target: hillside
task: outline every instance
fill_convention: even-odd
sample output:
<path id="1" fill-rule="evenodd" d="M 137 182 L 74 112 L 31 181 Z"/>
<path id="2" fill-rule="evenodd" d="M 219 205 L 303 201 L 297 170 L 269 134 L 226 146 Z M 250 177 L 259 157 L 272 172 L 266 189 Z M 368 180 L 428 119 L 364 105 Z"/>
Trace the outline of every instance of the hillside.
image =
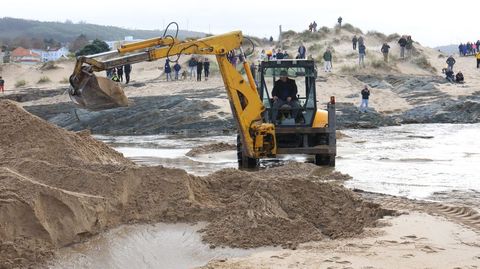
<path id="1" fill-rule="evenodd" d="M 46 22 L 5 17 L 0 19 L 0 39 L 13 39 L 21 37 L 26 37 L 48 39 L 53 39 L 62 42 L 69 42 L 73 40 L 82 33 L 90 39 L 98 38 L 104 40 L 118 40 L 122 39 L 126 36 L 132 36 L 139 39 L 156 37 L 163 34 L 163 30 L 135 30 L 112 26 L 105 26 L 87 23 L 50 22 Z M 179 38 L 192 37 L 197 37 L 204 36 L 204 33 L 191 31 L 179 30 Z"/>

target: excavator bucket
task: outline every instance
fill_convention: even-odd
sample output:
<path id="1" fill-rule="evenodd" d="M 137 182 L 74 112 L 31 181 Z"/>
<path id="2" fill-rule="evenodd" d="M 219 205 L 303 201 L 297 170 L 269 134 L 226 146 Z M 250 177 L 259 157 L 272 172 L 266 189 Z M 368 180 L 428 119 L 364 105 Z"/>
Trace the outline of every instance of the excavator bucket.
<path id="1" fill-rule="evenodd" d="M 77 75 L 72 75 L 70 78 L 71 87 L 69 91 L 70 99 L 79 106 L 91 110 L 102 110 L 120 107 L 124 107 L 128 106 L 128 100 L 120 84 L 104 77 L 97 77 L 92 73 L 83 70 Z"/>

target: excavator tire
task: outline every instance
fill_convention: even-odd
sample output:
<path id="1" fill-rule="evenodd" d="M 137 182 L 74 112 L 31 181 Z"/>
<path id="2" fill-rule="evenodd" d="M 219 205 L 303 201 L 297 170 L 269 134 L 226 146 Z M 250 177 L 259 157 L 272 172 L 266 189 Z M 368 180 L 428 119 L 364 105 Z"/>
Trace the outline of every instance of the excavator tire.
<path id="1" fill-rule="evenodd" d="M 315 157 L 315 164 L 319 166 L 327 166 L 334 167 L 335 165 L 335 156 L 324 154 L 316 154 Z"/>
<path id="2" fill-rule="evenodd" d="M 240 135 L 237 135 L 237 153 L 238 165 L 239 169 L 252 169 L 258 167 L 259 163 L 259 160 L 255 158 L 251 158 L 243 155 L 243 147 Z"/>

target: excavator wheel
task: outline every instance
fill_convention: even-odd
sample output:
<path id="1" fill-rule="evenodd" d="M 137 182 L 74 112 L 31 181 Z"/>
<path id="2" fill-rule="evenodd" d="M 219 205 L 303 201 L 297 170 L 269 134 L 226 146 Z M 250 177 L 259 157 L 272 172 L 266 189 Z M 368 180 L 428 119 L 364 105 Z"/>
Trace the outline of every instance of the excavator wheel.
<path id="1" fill-rule="evenodd" d="M 237 135 L 237 153 L 238 163 L 239 169 L 245 168 L 246 169 L 252 169 L 258 167 L 259 163 L 259 160 L 255 158 L 251 158 L 243 155 L 243 147 L 240 135 Z"/>

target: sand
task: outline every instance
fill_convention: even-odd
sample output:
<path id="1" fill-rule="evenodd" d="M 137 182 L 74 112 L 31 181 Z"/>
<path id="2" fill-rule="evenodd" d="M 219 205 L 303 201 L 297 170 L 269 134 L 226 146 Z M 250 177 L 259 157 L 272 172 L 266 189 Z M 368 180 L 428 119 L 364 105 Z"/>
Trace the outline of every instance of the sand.
<path id="1" fill-rule="evenodd" d="M 209 223 L 203 231 L 203 240 L 213 246 L 232 246 L 245 248 L 258 246 L 279 245 L 293 249 L 300 243 L 328 238 L 340 238 L 349 237 L 362 232 L 365 227 L 375 226 L 377 219 L 394 212 L 382 209 L 378 204 L 364 201 L 359 196 L 336 183 L 349 177 L 338 173 L 325 172 L 314 165 L 293 163 L 259 172 L 246 172 L 233 169 L 226 169 L 204 177 L 195 177 L 182 170 L 160 167 L 138 167 L 106 145 L 91 138 L 88 132 L 73 133 L 54 126 L 30 114 L 13 102 L 2 100 L 0 104 L 0 119 L 3 127 L 0 132 L 0 263 L 5 269 L 40 264 L 54 254 L 54 249 L 87 239 L 92 235 L 123 223 L 190 222 L 205 221 Z"/>
<path id="2" fill-rule="evenodd" d="M 192 157 L 196 157 L 200 155 L 212 153 L 219 153 L 217 152 L 236 150 L 236 145 L 228 143 L 221 142 L 219 143 L 212 143 L 195 147 L 188 152 L 187 151 L 186 156 Z"/>

